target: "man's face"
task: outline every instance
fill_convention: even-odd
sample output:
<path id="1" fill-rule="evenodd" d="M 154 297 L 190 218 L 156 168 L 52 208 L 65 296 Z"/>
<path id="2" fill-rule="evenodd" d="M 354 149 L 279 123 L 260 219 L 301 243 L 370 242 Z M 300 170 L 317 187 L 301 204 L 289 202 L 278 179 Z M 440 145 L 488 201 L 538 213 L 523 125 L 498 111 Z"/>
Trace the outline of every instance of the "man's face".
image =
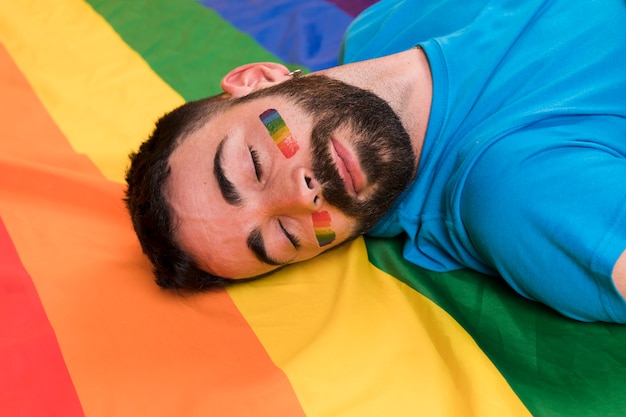
<path id="1" fill-rule="evenodd" d="M 295 80 L 280 88 L 305 97 L 305 101 L 289 98 L 286 94 L 264 95 L 237 102 L 182 140 L 169 159 L 171 172 L 166 189 L 166 196 L 173 209 L 177 240 L 182 248 L 188 251 L 201 268 L 213 274 L 229 278 L 245 278 L 257 276 L 284 265 L 309 259 L 358 235 L 371 226 L 389 207 L 394 198 L 406 187 L 414 172 L 415 160 L 408 136 L 387 105 L 375 96 L 361 90 L 354 94 L 355 88 L 334 82 L 330 88 L 323 77 L 305 81 Z"/>

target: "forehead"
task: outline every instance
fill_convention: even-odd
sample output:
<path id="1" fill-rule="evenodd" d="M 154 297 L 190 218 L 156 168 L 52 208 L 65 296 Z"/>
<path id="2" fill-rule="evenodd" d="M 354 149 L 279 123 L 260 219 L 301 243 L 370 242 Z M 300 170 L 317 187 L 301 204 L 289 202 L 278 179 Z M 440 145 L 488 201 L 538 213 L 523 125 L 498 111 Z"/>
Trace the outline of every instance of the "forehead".
<path id="1" fill-rule="evenodd" d="M 274 268 L 261 262 L 252 254 L 247 245 L 247 239 L 250 233 L 256 226 L 251 216 L 246 216 L 246 208 L 234 206 L 225 201 L 218 186 L 214 171 L 216 151 L 222 142 L 226 142 L 223 161 L 228 160 L 222 165 L 231 168 L 235 165 L 230 160 L 239 158 L 247 151 L 246 141 L 252 137 L 267 137 L 268 146 L 277 146 L 273 144 L 270 130 L 262 117 L 269 107 L 286 108 L 274 99 L 267 97 L 230 106 L 212 117 L 201 126 L 182 138 L 168 159 L 170 174 L 165 186 L 166 197 L 172 210 L 176 238 L 183 249 L 190 253 L 203 269 L 221 276 L 232 277 L 238 275 L 227 267 L 235 262 L 238 270 L 253 270 L 259 273 L 267 272 Z M 281 110 L 280 114 L 288 113 L 292 114 L 290 125 L 297 123 L 299 118 L 295 115 L 296 109 Z"/>
<path id="2" fill-rule="evenodd" d="M 224 245 L 220 238 L 227 235 L 223 221 L 234 208 L 225 203 L 221 197 L 213 173 L 215 153 L 224 133 L 217 130 L 223 111 L 207 119 L 202 125 L 178 139 L 177 145 L 168 159 L 170 174 L 164 186 L 165 194 L 171 209 L 175 231 L 175 237 L 183 249 L 191 254 L 201 268 L 208 269 L 209 264 L 222 263 L 217 259 L 206 259 L 207 255 L 199 249 L 211 247 L 214 243 Z M 219 271 L 210 271 L 217 275 Z"/>
<path id="3" fill-rule="evenodd" d="M 183 250 L 187 251 L 202 269 L 223 277 L 236 277 L 234 272 L 226 267 L 235 261 L 244 262 L 248 252 L 244 244 L 246 231 L 249 226 L 243 222 L 237 212 L 239 208 L 226 203 L 220 193 L 213 174 L 214 143 L 203 144 L 197 136 L 191 135 L 170 158 L 171 173 L 167 185 L 167 198 L 172 209 L 175 228 L 175 238 Z M 257 261 L 254 265 L 250 264 L 248 268 L 257 268 Z"/>

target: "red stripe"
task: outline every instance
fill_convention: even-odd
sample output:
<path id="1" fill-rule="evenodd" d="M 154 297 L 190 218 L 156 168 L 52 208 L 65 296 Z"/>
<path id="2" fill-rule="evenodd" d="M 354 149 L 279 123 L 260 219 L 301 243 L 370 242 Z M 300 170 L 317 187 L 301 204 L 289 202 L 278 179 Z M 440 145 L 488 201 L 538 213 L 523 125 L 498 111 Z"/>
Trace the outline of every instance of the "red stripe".
<path id="1" fill-rule="evenodd" d="M 3 416 L 84 416 L 81 406 L 66 367 L 53 330 L 48 320 L 30 276 L 23 266 L 4 225 L 0 219 L 0 318 L 0 405 Z"/>

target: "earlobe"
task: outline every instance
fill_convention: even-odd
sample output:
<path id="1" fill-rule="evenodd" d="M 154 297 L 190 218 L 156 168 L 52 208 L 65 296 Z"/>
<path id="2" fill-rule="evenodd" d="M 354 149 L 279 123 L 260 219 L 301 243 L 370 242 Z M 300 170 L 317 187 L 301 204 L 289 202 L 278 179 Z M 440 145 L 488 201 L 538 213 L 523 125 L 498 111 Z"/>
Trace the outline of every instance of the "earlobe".
<path id="1" fill-rule="evenodd" d="M 221 81 L 221 87 L 223 91 L 229 94 L 234 98 L 245 96 L 253 92 L 285 81 L 291 78 L 286 76 L 290 70 L 282 64 L 269 62 L 262 62 L 248 64 L 238 67 L 230 71 Z"/>

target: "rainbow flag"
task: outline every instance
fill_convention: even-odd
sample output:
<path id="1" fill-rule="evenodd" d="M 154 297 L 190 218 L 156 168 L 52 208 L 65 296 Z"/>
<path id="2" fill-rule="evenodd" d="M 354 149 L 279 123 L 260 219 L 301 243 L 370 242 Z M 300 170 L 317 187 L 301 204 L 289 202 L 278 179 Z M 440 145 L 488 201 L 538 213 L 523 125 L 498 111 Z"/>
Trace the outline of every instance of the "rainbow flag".
<path id="1" fill-rule="evenodd" d="M 238 285 L 227 290 L 183 298 L 157 288 L 122 204 L 127 156 L 147 136 L 158 116 L 181 103 L 218 92 L 220 78 L 230 69 L 252 61 L 278 61 L 309 72 L 336 64 L 342 35 L 349 23 L 373 0 L 142 0 L 0 0 L 0 416 L 221 416 L 395 417 L 412 416 L 626 416 L 626 326 L 576 323 L 516 295 L 499 280 L 471 272 L 431 273 L 403 261 L 400 241 L 363 239 L 309 262 L 288 267 L 263 280 Z"/>

